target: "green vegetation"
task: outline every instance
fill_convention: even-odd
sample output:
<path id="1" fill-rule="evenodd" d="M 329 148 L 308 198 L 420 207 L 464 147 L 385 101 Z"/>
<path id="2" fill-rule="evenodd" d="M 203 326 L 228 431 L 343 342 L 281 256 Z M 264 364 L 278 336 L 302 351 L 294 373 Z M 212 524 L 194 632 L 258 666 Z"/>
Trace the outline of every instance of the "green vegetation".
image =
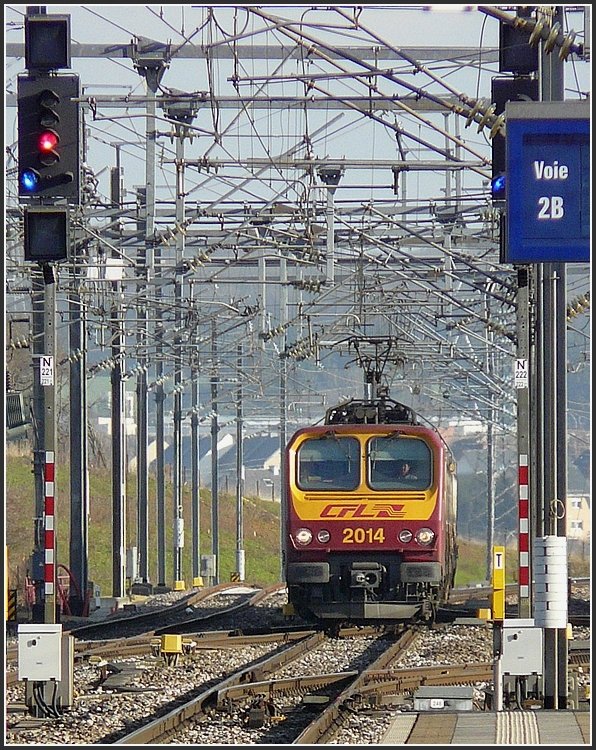
<path id="1" fill-rule="evenodd" d="M 486 548 L 478 542 L 460 540 L 458 543 L 458 561 L 455 582 L 455 586 L 465 586 L 471 584 L 484 582 L 486 579 Z"/>
<path id="2" fill-rule="evenodd" d="M 34 544 L 35 495 L 31 456 L 11 456 L 6 458 L 6 542 L 8 547 L 10 587 L 18 587 L 23 583 Z M 267 584 L 279 581 L 281 572 L 279 547 L 280 529 L 279 503 L 248 496 L 243 503 L 243 527 L 245 558 L 245 578 L 247 582 Z M 90 472 L 89 486 L 88 541 L 89 579 L 99 586 L 103 596 L 112 594 L 112 529 L 111 470 L 98 467 Z M 218 513 L 219 521 L 219 563 L 220 581 L 229 580 L 236 567 L 236 497 L 220 493 Z M 58 462 L 56 466 L 56 484 L 57 564 L 69 567 L 70 507 L 69 467 Z M 185 524 L 185 545 L 182 552 L 182 577 L 189 586 L 192 581 L 192 517 L 190 484 L 183 486 L 183 517 Z M 151 477 L 148 484 L 149 502 L 149 579 L 157 583 L 157 518 L 155 481 Z M 209 489 L 200 488 L 200 517 L 201 535 L 199 555 L 212 554 L 211 523 L 212 508 Z M 174 524 L 171 483 L 166 482 L 166 584 L 173 585 L 172 543 Z M 136 508 L 136 478 L 132 476 L 127 479 L 127 547 L 137 546 Z"/>
<path id="3" fill-rule="evenodd" d="M 455 586 L 464 586 L 486 581 L 487 563 L 486 545 L 473 541 L 463 541 L 458 541 L 459 551 L 457 571 L 455 582 Z M 590 575 L 590 560 L 576 550 L 572 549 L 569 554 L 568 565 L 568 573 L 570 577 L 582 577 Z M 518 563 L 516 546 L 511 540 L 509 545 L 506 549 L 505 560 L 505 577 L 507 583 L 517 583 Z"/>
<path id="4" fill-rule="evenodd" d="M 10 586 L 18 589 L 23 582 L 34 541 L 35 498 L 31 456 L 11 456 L 6 457 L 6 542 L 8 546 Z M 280 507 L 278 503 L 255 497 L 247 497 L 243 505 L 243 527 L 245 558 L 245 578 L 248 583 L 269 584 L 280 580 Z M 89 579 L 100 587 L 102 595 L 109 596 L 112 591 L 112 537 L 111 474 L 110 469 L 100 468 L 90 472 L 88 544 Z M 221 581 L 227 581 L 236 569 L 236 499 L 233 495 L 220 494 L 219 513 L 219 572 Z M 57 463 L 56 479 L 57 564 L 69 566 L 69 543 L 70 511 L 68 466 Z M 480 542 L 460 539 L 456 587 L 483 582 L 486 577 L 486 545 Z M 182 555 L 182 575 L 187 585 L 191 585 L 193 572 L 191 555 L 192 533 L 191 491 L 189 484 L 183 486 L 183 516 L 185 523 L 185 544 Z M 156 584 L 157 562 L 156 489 L 154 478 L 149 479 L 149 578 Z M 209 489 L 201 488 L 200 515 L 201 535 L 199 555 L 211 554 L 211 502 Z M 171 484 L 166 482 L 166 584 L 173 585 L 172 537 L 174 525 Z M 137 546 L 136 511 L 136 488 L 134 477 L 129 477 L 127 488 L 127 547 Z M 505 573 L 507 582 L 515 582 L 517 573 L 517 556 L 514 546 L 507 548 Z M 572 555 L 569 564 L 569 573 L 574 576 L 589 575 L 589 559 Z"/>

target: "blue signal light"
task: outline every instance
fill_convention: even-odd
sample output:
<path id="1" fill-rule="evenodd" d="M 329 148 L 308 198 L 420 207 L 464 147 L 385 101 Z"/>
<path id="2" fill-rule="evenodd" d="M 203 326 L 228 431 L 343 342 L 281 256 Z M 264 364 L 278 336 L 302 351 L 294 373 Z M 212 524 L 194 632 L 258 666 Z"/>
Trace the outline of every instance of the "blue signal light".
<path id="1" fill-rule="evenodd" d="M 505 199 L 506 176 L 503 174 L 501 174 L 491 180 L 491 195 L 493 199 Z"/>
<path id="2" fill-rule="evenodd" d="M 22 189 L 27 192 L 32 193 L 38 189 L 41 178 L 39 173 L 33 169 L 25 169 L 21 174 L 19 179 Z"/>

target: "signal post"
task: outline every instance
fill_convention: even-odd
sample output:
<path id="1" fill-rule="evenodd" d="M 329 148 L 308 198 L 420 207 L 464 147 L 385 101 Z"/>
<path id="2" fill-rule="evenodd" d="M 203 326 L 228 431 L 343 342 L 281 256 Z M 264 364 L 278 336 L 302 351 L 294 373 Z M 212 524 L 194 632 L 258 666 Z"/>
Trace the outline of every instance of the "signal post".
<path id="1" fill-rule="evenodd" d="M 33 622 L 55 623 L 57 619 L 56 574 L 56 420 L 55 403 L 56 301 L 57 263 L 68 260 L 70 253 L 70 208 L 80 203 L 80 118 L 79 107 L 80 83 L 78 75 L 58 73 L 58 69 L 70 67 L 70 16 L 57 14 L 47 15 L 44 8 L 35 6 L 25 16 L 25 59 L 27 72 L 17 78 L 18 163 L 18 196 L 23 215 L 24 259 L 37 265 L 42 274 L 32 271 L 34 293 L 44 297 L 34 305 L 34 328 L 43 333 L 43 345 L 37 348 L 33 364 L 35 370 L 34 387 L 38 392 L 34 398 L 40 405 L 35 433 L 36 511 L 35 539 L 31 570 L 38 598 L 33 609 Z"/>
<path id="2" fill-rule="evenodd" d="M 74 638 L 61 632 L 57 593 L 56 452 L 56 289 L 59 263 L 68 260 L 70 255 L 70 209 L 80 203 L 80 149 L 79 76 L 56 72 L 70 66 L 70 17 L 66 15 L 46 15 L 44 7 L 30 6 L 24 19 L 26 72 L 17 78 L 18 169 L 18 195 L 23 217 L 24 261 L 36 264 L 31 271 L 33 297 L 33 329 L 44 340 L 36 345 L 34 357 L 34 401 L 36 405 L 34 441 L 34 464 L 36 499 L 35 534 L 31 568 L 36 594 L 31 623 L 19 625 L 19 678 L 25 682 L 25 700 L 31 714 L 45 718 L 58 718 L 62 709 L 71 706 L 73 695 Z M 78 581 L 85 596 L 88 584 Z"/>

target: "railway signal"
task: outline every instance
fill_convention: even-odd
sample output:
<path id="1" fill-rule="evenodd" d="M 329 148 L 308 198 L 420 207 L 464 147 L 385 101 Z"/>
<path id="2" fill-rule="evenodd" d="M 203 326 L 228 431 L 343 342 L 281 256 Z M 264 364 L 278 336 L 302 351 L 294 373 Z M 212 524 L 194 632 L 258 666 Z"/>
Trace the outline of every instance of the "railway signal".
<path id="1" fill-rule="evenodd" d="M 35 207 L 25 206 L 24 211 L 24 261 L 34 261 L 42 264 L 67 260 L 69 256 L 70 230 L 68 207 L 60 206 L 51 206 Z"/>
<path id="2" fill-rule="evenodd" d="M 52 75 L 44 73 L 39 75 L 26 75 L 18 77 L 18 191 L 20 197 L 67 198 L 70 203 L 79 203 L 80 137 L 78 96 L 80 92 L 79 75 Z"/>
<path id="3" fill-rule="evenodd" d="M 505 110 L 506 103 L 510 101 L 538 101 L 539 95 L 538 80 L 523 76 L 512 78 L 493 78 L 491 84 L 491 100 L 495 105 L 495 115 L 501 115 Z M 495 201 L 504 201 L 506 196 L 505 192 L 506 180 L 506 137 L 499 132 L 495 134 L 491 141 L 492 161 L 491 198 Z"/>
<path id="4" fill-rule="evenodd" d="M 27 14 L 24 19 L 25 37 L 25 58 L 26 68 L 31 71 L 47 71 L 59 68 L 70 68 L 71 62 L 71 49 L 70 16 L 59 14 L 47 14 L 32 6 L 27 9 Z"/>

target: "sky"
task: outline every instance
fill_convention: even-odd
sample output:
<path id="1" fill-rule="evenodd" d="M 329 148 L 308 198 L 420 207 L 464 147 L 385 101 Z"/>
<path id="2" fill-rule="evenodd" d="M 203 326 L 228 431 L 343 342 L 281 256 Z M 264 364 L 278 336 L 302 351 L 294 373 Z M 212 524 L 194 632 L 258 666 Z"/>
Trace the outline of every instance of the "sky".
<path id="1" fill-rule="evenodd" d="M 194 140 L 185 142 L 185 158 L 196 160 L 206 155 L 225 164 L 219 171 L 186 170 L 188 201 L 217 206 L 231 197 L 250 206 L 282 200 L 296 206 L 309 199 L 304 181 L 286 173 L 243 182 L 245 163 L 272 154 L 303 153 L 302 139 L 311 137 L 313 158 L 354 159 L 378 163 L 396 158 L 399 153 L 395 130 L 332 108 L 305 113 L 287 108 L 246 110 L 236 122 L 233 108 L 215 111 L 208 104 L 200 109 L 193 124 Z M 368 4 L 363 6 L 292 6 L 266 4 L 258 6 L 266 15 L 299 20 L 304 33 L 337 46 L 371 46 L 376 37 L 379 47 L 469 47 L 478 51 L 479 64 L 464 65 L 448 59 L 424 62 L 425 69 L 414 74 L 408 61 L 383 63 L 409 84 L 442 97 L 457 92 L 470 99 L 490 101 L 490 80 L 499 73 L 497 63 L 486 62 L 486 51 L 498 47 L 498 20 L 476 10 L 445 10 L 443 6 L 425 6 Z M 240 45 L 294 45 L 291 31 L 271 30 L 272 21 L 248 14 L 244 5 L 91 5 L 47 5 L 48 14 L 69 14 L 73 43 L 101 45 L 128 45 L 144 37 L 184 48 L 212 44 L 234 51 L 234 36 L 240 37 Z M 124 97 L 143 97 L 145 82 L 128 56 L 103 60 L 74 57 L 69 71 L 80 75 L 84 96 L 97 98 L 85 105 L 87 161 L 97 183 L 99 200 L 108 200 L 110 170 L 119 154 L 124 172 L 125 198 L 133 206 L 137 189 L 146 183 L 145 161 L 146 125 L 143 107 L 127 107 Z M 307 54 L 304 59 L 285 62 L 281 68 L 281 60 L 215 59 L 208 64 L 205 59 L 173 58 L 162 77 L 159 94 L 201 92 L 212 89 L 221 97 L 253 96 L 262 90 L 270 96 L 303 96 L 308 76 L 313 76 L 318 91 L 331 90 L 337 96 L 361 96 L 366 90 L 366 77 L 325 77 L 330 68 L 315 56 Z M 436 149 L 455 148 L 453 139 L 447 144 L 441 128 L 446 127 L 441 114 L 430 112 L 418 117 L 406 111 L 385 119 L 386 124 L 403 126 L 403 149 L 416 159 L 436 158 Z M 335 198 L 353 223 L 352 206 L 366 202 L 388 204 L 396 201 L 388 168 L 349 169 Z M 440 171 L 413 171 L 401 179 L 408 184 L 404 204 L 416 206 L 444 200 L 448 188 L 454 190 L 454 182 Z M 157 190 L 161 199 L 175 201 L 175 145 L 165 134 L 172 128 L 158 108 Z M 15 154 L 16 135 L 14 98 L 17 74 L 24 72 L 24 59 L 5 58 L 5 145 Z M 490 158 L 490 143 L 486 131 L 460 117 L 448 125 L 465 145 L 464 159 Z M 572 57 L 565 65 L 567 99 L 591 90 L 590 64 Z M 22 43 L 25 6 L 4 5 L 5 41 Z M 486 202 L 486 179 L 469 169 L 462 178 L 461 189 L 471 203 Z M 328 8 L 340 8 L 359 22 L 358 32 L 322 32 L 323 23 L 345 24 L 345 20 Z M 388 97 L 411 92 L 385 78 L 378 86 Z M 583 36 L 583 13 L 568 13 L 567 25 Z M 8 181 L 8 204 L 15 202 L 14 182 Z M 108 107 L 109 98 L 120 100 L 120 109 Z M 14 171 L 15 163 L 8 156 L 6 169 Z M 343 67 L 350 72 L 355 66 L 348 62 Z M 240 285 L 229 294 L 242 293 Z M 224 134 L 218 142 L 213 133 Z M 264 76 L 271 78 L 265 88 Z"/>
<path id="2" fill-rule="evenodd" d="M 46 5 L 48 13 L 70 15 L 72 42 L 81 44 L 128 45 L 136 38 L 146 37 L 175 47 L 227 42 L 235 35 L 251 34 L 241 40 L 241 44 L 291 44 L 291 39 L 282 34 L 262 31 L 266 21 L 248 14 L 244 5 L 106 5 Z M 463 46 L 488 50 L 498 48 L 499 21 L 477 10 L 477 6 L 415 6 L 402 4 L 351 6 L 292 6 L 266 4 L 260 6 L 267 14 L 302 20 L 303 28 L 335 45 L 345 44 L 351 38 L 354 45 L 375 41 L 363 34 L 337 35 L 320 32 L 320 24 L 327 22 L 340 23 L 335 14 L 324 9 L 342 7 L 348 15 L 356 16 L 363 28 L 370 29 L 379 41 L 398 47 Z M 79 73 L 84 96 L 136 96 L 144 93 L 144 80 L 128 57 L 103 60 L 72 57 L 71 72 Z M 410 78 L 411 84 L 445 95 L 448 87 L 471 98 L 490 100 L 490 79 L 498 72 L 495 64 L 453 65 L 447 61 L 426 64 L 441 85 L 422 72 Z M 238 92 L 230 78 L 236 72 L 228 61 L 218 60 L 208 69 L 204 60 L 178 60 L 173 58 L 161 80 L 164 90 L 184 92 L 205 91 L 212 87 L 220 96 L 233 96 Z M 114 147 L 105 144 L 136 139 L 143 131 L 142 111 L 135 111 L 126 124 L 104 124 L 89 140 L 89 160 L 96 173 L 109 162 L 114 163 Z M 23 42 L 23 17 L 27 6 L 4 5 L 6 43 Z M 582 91 L 589 89 L 589 64 L 574 60 L 565 67 L 569 88 L 567 96 L 575 99 L 576 78 Z M 6 93 L 16 92 L 16 74 L 24 72 L 24 59 L 6 58 L 5 63 Z M 244 78 L 261 75 L 267 66 L 270 74 L 275 65 L 249 60 L 239 70 Z M 488 142 L 485 131 L 474 137 L 475 128 L 461 124 L 466 140 L 486 153 Z M 9 143 L 16 141 L 15 108 L 10 106 L 5 111 L 6 139 Z M 583 33 L 583 15 L 576 12 L 568 15 L 568 24 L 580 37 Z M 134 171 L 134 181 L 142 179 L 142 160 L 137 153 L 126 168 Z M 368 134 L 362 133 L 349 143 L 366 155 L 365 144 L 372 147 Z M 281 82 L 270 88 L 272 92 L 300 93 L 301 87 Z M 207 133 L 212 131 L 208 118 L 201 112 L 196 125 Z M 254 91 L 258 81 L 251 86 L 244 81 L 239 93 Z M 281 129 L 294 126 L 293 122 L 274 121 L 273 125 Z M 318 72 L 316 61 L 307 61 L 306 72 Z M 276 141 L 281 149 L 290 146 L 289 139 Z M 390 94 L 405 92 L 387 87 Z M 107 172 L 104 168 L 102 180 L 106 187 Z M 124 145 L 123 154 L 132 150 Z"/>

